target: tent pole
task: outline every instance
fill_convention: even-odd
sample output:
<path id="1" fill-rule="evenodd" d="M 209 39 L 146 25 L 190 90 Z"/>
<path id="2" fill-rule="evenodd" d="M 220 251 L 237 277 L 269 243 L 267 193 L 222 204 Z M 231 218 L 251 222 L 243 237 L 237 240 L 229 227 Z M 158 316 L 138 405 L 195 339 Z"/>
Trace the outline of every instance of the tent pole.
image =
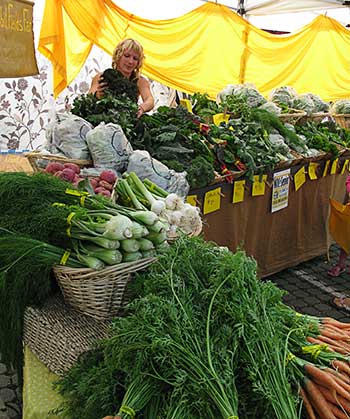
<path id="1" fill-rule="evenodd" d="M 239 0 L 238 4 L 237 13 L 242 16 L 243 16 L 247 13 L 246 12 L 244 5 L 244 0 Z"/>

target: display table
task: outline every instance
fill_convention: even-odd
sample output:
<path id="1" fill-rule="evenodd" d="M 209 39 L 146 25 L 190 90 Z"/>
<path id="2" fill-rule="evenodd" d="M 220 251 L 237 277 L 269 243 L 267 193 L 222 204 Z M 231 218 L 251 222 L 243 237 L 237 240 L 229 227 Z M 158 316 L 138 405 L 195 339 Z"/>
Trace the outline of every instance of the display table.
<path id="1" fill-rule="evenodd" d="M 341 175 L 342 166 L 347 163 L 348 155 L 343 155 L 339 160 L 336 174 L 328 173 L 322 176 L 327 159 L 318 161 L 317 180 L 310 180 L 308 173 L 308 163 L 304 163 L 291 167 L 288 207 L 271 214 L 272 180 L 273 173 L 267 176 L 265 195 L 259 196 L 252 196 L 252 183 L 246 181 L 244 201 L 239 203 L 232 203 L 234 184 L 223 183 L 204 188 L 191 191 L 190 195 L 195 196 L 202 210 L 206 193 L 220 188 L 221 197 L 220 208 L 203 216 L 204 220 L 204 236 L 206 240 L 214 241 L 221 246 L 227 246 L 230 250 L 234 251 L 240 246 L 257 260 L 259 276 L 264 277 L 318 256 L 326 254 L 331 241 L 328 232 L 329 197 L 342 202 L 345 194 L 345 180 L 348 173 L 348 169 Z M 294 181 L 294 175 L 304 166 L 307 180 L 296 192 Z"/>
<path id="2" fill-rule="evenodd" d="M 59 419 L 59 416 L 53 413 L 55 409 L 57 409 L 63 401 L 60 395 L 53 388 L 53 384 L 59 377 L 48 369 L 34 354 L 27 345 L 24 348 L 24 366 L 23 377 L 24 381 L 23 388 L 23 419 L 42 419 L 46 418 L 55 419 Z"/>

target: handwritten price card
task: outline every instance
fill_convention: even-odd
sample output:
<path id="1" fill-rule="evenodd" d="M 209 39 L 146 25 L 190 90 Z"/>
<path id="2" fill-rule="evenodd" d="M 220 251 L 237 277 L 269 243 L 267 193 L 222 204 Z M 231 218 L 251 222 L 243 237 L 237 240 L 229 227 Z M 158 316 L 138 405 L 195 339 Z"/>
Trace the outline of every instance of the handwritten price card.
<path id="1" fill-rule="evenodd" d="M 301 187 L 306 181 L 306 177 L 304 167 L 303 167 L 299 169 L 294 176 L 294 180 L 295 188 L 296 191 L 301 188 Z"/>
<path id="2" fill-rule="evenodd" d="M 197 195 L 188 195 L 186 199 L 186 202 L 192 205 L 192 206 L 196 206 L 197 204 Z"/>
<path id="3" fill-rule="evenodd" d="M 312 180 L 316 180 L 317 178 L 316 169 L 317 171 L 318 164 L 314 162 L 310 162 L 308 168 L 308 174 L 310 179 Z"/>
<path id="4" fill-rule="evenodd" d="M 322 177 L 325 177 L 328 173 L 329 168 L 330 164 L 330 160 L 327 160 L 325 164 Z"/>
<path id="5" fill-rule="evenodd" d="M 220 126 L 221 122 L 223 122 L 227 123 L 230 117 L 228 114 L 218 113 L 220 114 L 217 114 L 213 115 L 213 121 L 215 125 Z"/>
<path id="6" fill-rule="evenodd" d="M 330 174 L 336 174 L 337 170 L 338 162 L 339 159 L 338 158 L 336 159 L 332 162 Z"/>
<path id="7" fill-rule="evenodd" d="M 240 180 L 242 181 L 237 181 L 234 183 L 233 196 L 233 201 L 231 202 L 236 203 L 242 202 L 244 201 L 245 185 L 245 180 Z"/>
<path id="8" fill-rule="evenodd" d="M 192 113 L 192 106 L 190 100 L 186 99 L 180 99 L 180 105 L 184 107 L 191 113 Z"/>
<path id="9" fill-rule="evenodd" d="M 344 174 L 347 169 L 349 172 L 349 159 L 346 159 L 344 162 L 341 172 L 341 174 Z"/>
<path id="10" fill-rule="evenodd" d="M 205 194 L 203 206 L 203 214 L 208 214 L 220 209 L 221 201 L 221 188 L 217 188 L 210 191 L 209 191 Z"/>
<path id="11" fill-rule="evenodd" d="M 267 175 L 263 175 L 262 177 L 259 175 L 254 175 L 253 179 L 252 192 L 252 196 L 260 196 L 265 194 L 265 184 L 267 177 Z"/>

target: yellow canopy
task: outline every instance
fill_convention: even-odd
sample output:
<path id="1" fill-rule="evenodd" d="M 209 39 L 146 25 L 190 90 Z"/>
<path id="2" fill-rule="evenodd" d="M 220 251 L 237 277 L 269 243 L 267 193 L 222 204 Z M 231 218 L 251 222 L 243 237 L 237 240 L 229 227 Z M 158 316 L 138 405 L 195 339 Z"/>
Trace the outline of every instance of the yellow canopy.
<path id="1" fill-rule="evenodd" d="M 212 99 L 225 85 L 247 82 L 254 83 L 260 92 L 266 96 L 276 87 L 293 86 L 298 93 L 312 92 L 317 94 L 327 101 L 350 97 L 350 32 L 335 20 L 321 15 L 299 31 L 291 35 L 273 35 L 255 27 L 225 6 L 212 3 L 206 3 L 194 10 L 178 18 L 154 21 L 140 18 L 121 9 L 110 0 L 46 0 L 45 8 L 38 49 L 51 60 L 54 70 L 54 91 L 55 97 L 73 81 L 85 61 L 94 43 L 110 54 L 119 41 L 128 37 L 136 39 L 144 46 L 146 58 L 142 72 L 152 79 L 181 91 L 189 93 L 199 92 L 208 94 Z"/>

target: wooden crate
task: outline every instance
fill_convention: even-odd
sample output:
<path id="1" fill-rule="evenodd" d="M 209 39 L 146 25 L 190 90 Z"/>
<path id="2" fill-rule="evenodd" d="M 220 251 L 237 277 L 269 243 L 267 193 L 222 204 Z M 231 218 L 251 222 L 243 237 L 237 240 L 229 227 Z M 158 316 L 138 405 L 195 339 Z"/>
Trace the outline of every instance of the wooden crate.
<path id="1" fill-rule="evenodd" d="M 24 154 L 14 153 L 5 153 L 0 155 L 0 172 L 23 172 L 32 173 L 33 171 L 32 166 Z"/>

